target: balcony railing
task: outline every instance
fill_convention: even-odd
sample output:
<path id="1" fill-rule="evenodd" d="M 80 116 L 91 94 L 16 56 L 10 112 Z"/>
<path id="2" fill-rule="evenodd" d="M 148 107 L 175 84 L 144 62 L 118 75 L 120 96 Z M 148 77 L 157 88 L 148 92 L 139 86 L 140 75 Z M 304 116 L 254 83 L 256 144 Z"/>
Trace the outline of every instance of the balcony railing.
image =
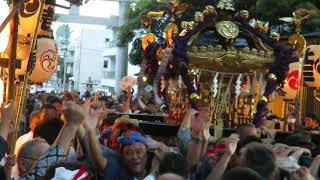
<path id="1" fill-rule="evenodd" d="M 106 48 L 115 48 L 116 46 L 116 41 L 110 41 L 106 42 Z"/>
<path id="2" fill-rule="evenodd" d="M 115 79 L 115 71 L 104 71 L 103 74 L 103 78 L 106 79 Z"/>

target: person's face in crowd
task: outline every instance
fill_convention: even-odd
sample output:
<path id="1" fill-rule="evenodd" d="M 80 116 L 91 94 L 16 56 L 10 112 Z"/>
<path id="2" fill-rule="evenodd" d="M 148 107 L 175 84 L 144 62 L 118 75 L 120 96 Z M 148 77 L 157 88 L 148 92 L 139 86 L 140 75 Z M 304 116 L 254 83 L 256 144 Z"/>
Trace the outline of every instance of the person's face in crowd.
<path id="1" fill-rule="evenodd" d="M 117 111 L 120 112 L 124 112 L 124 106 L 125 105 L 121 104 L 117 106 Z"/>
<path id="2" fill-rule="evenodd" d="M 39 101 L 43 104 L 45 104 L 46 100 L 46 99 L 45 95 L 42 95 L 39 97 Z"/>
<path id="3" fill-rule="evenodd" d="M 56 109 L 58 114 L 58 116 L 62 114 L 62 104 L 58 102 L 54 102 L 56 103 L 52 103 L 52 107 L 53 105 Z"/>
<path id="4" fill-rule="evenodd" d="M 30 123 L 29 128 L 30 126 L 31 131 L 35 131 L 34 130 L 38 125 L 42 123 L 42 121 L 40 117 L 40 113 L 39 115 L 35 115 L 31 118 L 33 119 L 30 119 Z"/>
<path id="5" fill-rule="evenodd" d="M 51 108 L 45 108 L 41 110 L 40 117 L 41 121 L 50 120 L 56 119 L 58 116 L 58 114 L 56 110 Z"/>
<path id="6" fill-rule="evenodd" d="M 304 121 L 305 125 L 306 128 L 310 129 L 314 129 L 318 127 L 319 126 L 318 122 L 314 119 L 310 117 L 305 117 Z"/>
<path id="7" fill-rule="evenodd" d="M 128 145 L 123 148 L 122 155 L 123 161 L 126 167 L 134 174 L 139 176 L 146 172 L 147 156 L 147 149 L 145 145 L 139 142 L 137 142 L 131 145 Z"/>
<path id="8" fill-rule="evenodd" d="M 19 176 L 22 176 L 30 171 L 34 166 L 39 159 L 49 150 L 50 146 L 48 143 L 39 143 L 35 145 L 32 150 L 32 156 L 28 157 L 23 155 L 22 153 L 20 157 L 17 157 L 17 160 L 19 172 Z"/>
<path id="9" fill-rule="evenodd" d="M 240 131 L 240 138 L 244 138 L 250 135 L 256 135 L 256 128 L 253 126 L 249 126 L 251 127 L 242 127 Z"/>
<path id="10" fill-rule="evenodd" d="M 130 107 L 131 111 L 134 112 L 137 110 L 138 110 L 138 108 L 136 104 L 132 104 Z"/>
<path id="11" fill-rule="evenodd" d="M 149 103 L 147 106 L 147 108 L 149 111 L 153 113 L 157 111 L 156 105 L 152 103 Z"/>

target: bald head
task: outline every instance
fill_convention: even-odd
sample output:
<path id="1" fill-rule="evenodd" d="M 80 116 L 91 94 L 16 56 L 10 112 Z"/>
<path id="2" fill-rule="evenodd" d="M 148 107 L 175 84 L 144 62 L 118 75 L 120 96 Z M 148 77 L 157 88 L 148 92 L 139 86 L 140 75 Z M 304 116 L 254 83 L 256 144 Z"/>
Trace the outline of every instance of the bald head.
<path id="1" fill-rule="evenodd" d="M 178 175 L 170 173 L 166 173 L 164 174 L 163 174 L 159 176 L 158 176 L 157 180 L 186 180 L 186 179 Z"/>

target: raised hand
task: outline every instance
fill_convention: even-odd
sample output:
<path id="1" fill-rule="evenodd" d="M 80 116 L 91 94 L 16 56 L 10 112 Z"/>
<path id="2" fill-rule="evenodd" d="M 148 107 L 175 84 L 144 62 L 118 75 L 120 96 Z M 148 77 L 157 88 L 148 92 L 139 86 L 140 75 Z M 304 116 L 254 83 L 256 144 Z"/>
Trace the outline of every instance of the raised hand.
<path id="1" fill-rule="evenodd" d="M 209 108 L 207 107 L 201 107 L 197 113 L 193 112 L 193 113 L 197 114 L 196 115 L 192 120 L 191 124 L 192 132 L 194 135 L 200 135 L 202 132 L 205 125 L 205 123 L 207 123 L 209 119 Z"/>
<path id="2" fill-rule="evenodd" d="M 205 142 L 208 142 L 211 135 L 210 134 L 210 122 L 205 122 L 203 128 L 202 135 Z"/>
<path id="3" fill-rule="evenodd" d="M 320 165 L 320 155 L 317 155 L 313 160 L 313 161 L 310 166 L 309 169 L 311 173 L 314 177 L 317 177 L 318 176 L 318 172 Z"/>
<path id="4" fill-rule="evenodd" d="M 10 102 L 8 103 L 3 103 L 1 107 L 1 120 L 4 121 L 9 121 L 9 122 L 15 117 L 17 109 L 16 110 L 16 106 L 15 103 Z"/>
<path id="5" fill-rule="evenodd" d="M 62 113 L 62 120 L 63 120 L 68 124 L 77 125 L 77 126 L 81 124 L 83 122 L 84 118 L 84 112 L 83 112 L 81 107 L 75 103 L 73 102 L 66 102 L 63 108 Z"/>
<path id="6" fill-rule="evenodd" d="M 16 155 L 9 155 L 5 157 L 5 167 L 13 167 L 15 165 L 16 161 Z"/>
<path id="7" fill-rule="evenodd" d="M 295 180 L 313 180 L 315 179 L 311 174 L 308 168 L 304 167 L 301 167 L 301 168 L 294 172 L 291 177 L 293 177 L 290 179 Z"/>
<path id="8" fill-rule="evenodd" d="M 1 113 L 0 130 L 0 136 L 6 140 L 10 129 L 9 125 L 11 121 L 13 121 L 16 116 L 16 107 L 14 103 L 8 102 L 10 103 L 3 103 L 1 107 Z"/>
<path id="9" fill-rule="evenodd" d="M 225 153 L 229 155 L 233 155 L 235 153 L 237 146 L 237 144 L 239 140 L 240 139 L 238 134 L 232 134 L 227 138 L 226 143 L 226 149 Z"/>

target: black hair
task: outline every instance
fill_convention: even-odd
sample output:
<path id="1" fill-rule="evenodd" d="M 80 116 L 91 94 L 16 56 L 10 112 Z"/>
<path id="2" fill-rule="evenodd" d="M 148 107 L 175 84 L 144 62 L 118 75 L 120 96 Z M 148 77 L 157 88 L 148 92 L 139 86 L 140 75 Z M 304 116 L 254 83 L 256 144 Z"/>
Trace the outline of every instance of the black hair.
<path id="1" fill-rule="evenodd" d="M 310 133 L 307 131 L 299 131 L 295 133 L 288 136 L 283 142 L 283 143 L 288 145 L 291 146 L 297 146 L 309 149 L 311 150 L 316 148 L 316 145 L 312 142 L 312 138 Z"/>
<path id="2" fill-rule="evenodd" d="M 185 178 L 188 178 L 188 171 L 187 162 L 183 155 L 176 153 L 167 153 L 163 156 L 165 157 L 160 161 L 159 170 L 159 175 L 167 173 L 172 173 L 176 174 Z"/>
<path id="3" fill-rule="evenodd" d="M 49 96 L 47 99 L 47 103 L 53 105 L 51 104 L 58 103 L 62 104 L 62 103 L 61 99 L 55 96 Z"/>
<path id="4" fill-rule="evenodd" d="M 275 158 L 275 156 L 271 150 L 266 147 L 262 144 L 257 143 L 253 143 L 248 146 L 244 154 L 244 157 L 241 163 L 243 167 L 247 167 L 252 169 L 259 173 L 259 174 L 267 180 L 271 180 L 273 177 L 274 173 L 276 169 Z"/>
<path id="5" fill-rule="evenodd" d="M 305 116 L 308 117 L 309 117 L 313 119 L 317 119 L 317 118 L 316 114 L 312 113 L 309 113 Z"/>
<path id="6" fill-rule="evenodd" d="M 316 122 L 320 123 L 320 121 L 316 114 L 312 113 L 307 114 L 305 117 L 308 117 L 312 119 L 318 121 Z"/>
<path id="7" fill-rule="evenodd" d="M 46 121 L 39 125 L 35 128 L 33 136 L 34 138 L 39 137 L 44 139 L 47 141 L 49 145 L 52 145 L 55 141 L 61 130 L 64 124 L 60 119 L 53 119 L 55 120 Z"/>
<path id="8" fill-rule="evenodd" d="M 118 114 L 114 113 L 109 113 L 111 114 L 108 114 L 106 118 L 103 120 L 102 124 L 110 124 L 110 125 L 114 123 L 116 119 L 120 117 Z"/>
<path id="9" fill-rule="evenodd" d="M 279 119 L 279 117 L 275 115 L 270 115 L 269 117 L 268 115 L 266 119 L 269 120 L 273 121 L 271 120 L 275 119 Z"/>
<path id="10" fill-rule="evenodd" d="M 262 143 L 261 139 L 260 139 L 257 137 L 253 135 L 248 135 L 250 136 L 247 136 L 239 141 L 237 147 L 237 151 L 235 152 L 239 153 L 239 150 L 243 147 L 244 147 L 248 144 L 255 142 L 258 143 Z"/>
<path id="11" fill-rule="evenodd" d="M 233 180 L 237 179 L 242 180 L 264 180 L 264 178 L 255 171 L 253 169 L 242 167 L 236 167 L 226 172 L 223 176 L 221 180 Z"/>
<path id="12" fill-rule="evenodd" d="M 239 125 L 238 126 L 236 129 L 236 133 L 239 134 L 241 140 L 245 135 L 243 131 L 243 129 L 248 128 L 255 128 L 255 125 L 248 123 L 244 123 Z"/>
<path id="13" fill-rule="evenodd" d="M 41 106 L 40 111 L 40 112 L 45 109 L 52 109 L 56 111 L 58 110 L 51 104 L 45 104 Z"/>
<path id="14" fill-rule="evenodd" d="M 147 110 L 143 110 L 138 113 L 140 114 L 151 114 L 151 111 Z"/>
<path id="15" fill-rule="evenodd" d="M 149 103 L 148 101 L 146 105 L 152 104 L 155 105 L 155 103 L 153 101 L 149 101 Z"/>

